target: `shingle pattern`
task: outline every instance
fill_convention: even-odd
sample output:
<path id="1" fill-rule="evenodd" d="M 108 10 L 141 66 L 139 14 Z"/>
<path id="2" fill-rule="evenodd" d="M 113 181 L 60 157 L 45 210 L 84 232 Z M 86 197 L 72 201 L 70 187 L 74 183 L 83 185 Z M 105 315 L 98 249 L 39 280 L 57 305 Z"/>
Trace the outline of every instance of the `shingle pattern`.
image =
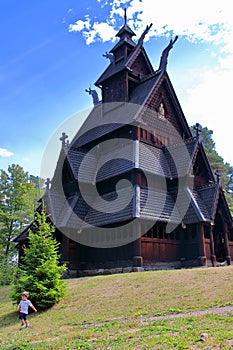
<path id="1" fill-rule="evenodd" d="M 73 170 L 75 179 L 79 179 L 80 182 L 92 183 L 94 180 L 97 164 L 97 157 L 93 154 L 92 153 L 87 151 L 87 150 L 80 149 L 70 148 L 67 155 L 67 158 Z M 79 172 L 81 163 L 87 154 L 88 152 L 88 160 L 89 161 L 85 162 L 85 167 L 82 167 L 82 171 L 80 171 Z"/>
<path id="2" fill-rule="evenodd" d="M 141 105 L 145 100 L 148 96 L 157 83 L 159 79 L 160 75 L 159 73 L 153 73 L 146 79 L 139 84 L 131 93 L 129 100 L 130 103 L 133 103 Z"/>
<path id="3" fill-rule="evenodd" d="M 216 183 L 215 184 L 203 186 L 204 187 L 199 187 L 197 190 L 200 196 L 200 197 L 205 205 L 211 218 L 213 218 L 215 209 L 216 201 L 219 189 L 219 185 L 220 184 Z"/>
<path id="4" fill-rule="evenodd" d="M 188 209 L 183 219 L 184 224 L 191 224 L 201 222 L 210 222 L 211 220 L 209 213 L 198 192 L 194 189 L 190 192 L 184 191 L 184 195 L 189 197 L 190 199 L 190 203 L 188 207 Z"/>
<path id="5" fill-rule="evenodd" d="M 90 129 L 85 133 L 81 134 L 76 137 L 76 140 L 73 140 L 74 147 L 78 148 L 81 147 L 86 144 L 103 136 L 115 130 L 119 129 L 122 125 L 123 124 L 115 123 L 116 122 L 111 123 L 111 121 L 107 124 L 101 124 L 101 120 L 100 122 L 100 125 L 95 126 L 95 125 L 91 123 L 90 125 Z"/>
<path id="6" fill-rule="evenodd" d="M 179 189 L 175 189 L 170 191 L 170 195 L 171 195 L 173 199 L 178 212 L 179 212 L 182 222 L 186 224 L 190 224 L 200 222 L 210 222 L 210 216 L 206 207 L 196 190 L 188 188 L 186 184 L 182 185 L 181 183 Z"/>
<path id="7" fill-rule="evenodd" d="M 85 216 L 87 215 L 89 208 L 88 204 L 86 202 L 80 194 L 79 194 L 75 203 L 74 207 L 70 208 L 73 210 L 70 213 L 70 214 L 66 221 L 65 226 L 73 229 L 77 229 L 77 230 L 82 226 L 83 222 L 84 219 L 85 221 Z"/>
<path id="8" fill-rule="evenodd" d="M 71 148 L 68 152 L 67 157 L 74 172 L 74 177 L 81 182 L 90 183 L 98 182 L 118 175 L 131 170 L 135 166 L 134 161 L 135 143 L 132 141 L 125 141 L 122 147 L 120 141 L 116 148 L 102 153 L 88 153 L 88 161 L 82 169 L 81 175 L 79 172 L 79 167 L 84 158 L 87 154 L 87 150 Z M 190 140 L 186 143 L 178 144 L 167 148 L 163 147 L 158 147 L 139 142 L 139 169 L 167 178 L 176 178 L 179 173 L 179 177 L 185 176 L 189 173 L 192 162 L 192 157 L 195 151 L 196 144 L 195 140 Z"/>
<path id="9" fill-rule="evenodd" d="M 151 173 L 157 175 L 168 178 L 172 177 L 171 176 L 170 170 L 166 158 L 164 150 L 162 148 L 158 148 L 151 145 L 139 143 L 139 167 L 140 169 Z"/>
<path id="10" fill-rule="evenodd" d="M 181 220 L 179 213 L 176 207 L 175 208 L 175 203 L 171 195 L 165 191 L 160 190 L 156 189 L 149 189 L 150 193 L 149 197 L 147 188 L 141 188 L 140 195 L 140 215 L 142 218 L 151 219 L 158 221 L 172 222 L 179 223 Z"/>
<path id="11" fill-rule="evenodd" d="M 185 176 L 190 173 L 190 167 L 192 166 L 192 162 L 195 151 L 197 144 L 196 140 L 186 140 L 188 141 L 184 142 L 164 148 L 164 153 L 168 163 L 172 177 L 175 178 Z"/>
<path id="12" fill-rule="evenodd" d="M 51 219 L 56 226 L 60 226 L 60 225 L 69 205 L 65 197 L 53 191 L 48 190 L 43 197 L 43 199 L 46 211 L 48 213 L 51 215 Z"/>
<path id="13" fill-rule="evenodd" d="M 93 202 L 93 206 L 89 208 L 88 213 L 85 218 L 85 222 L 90 225 L 97 226 L 101 226 L 122 221 L 132 219 L 133 217 L 133 196 L 131 201 L 129 197 L 129 204 L 124 208 L 122 208 L 122 203 L 118 201 L 118 205 L 114 205 L 114 213 L 109 213 L 107 212 L 112 203 L 117 199 L 116 192 L 112 192 L 107 194 L 106 194 L 101 197 L 97 197 Z M 125 190 L 124 188 L 119 191 L 119 195 L 124 195 Z M 83 225 L 83 227 L 87 226 L 89 225 Z"/>
<path id="14" fill-rule="evenodd" d="M 122 144 L 116 145 L 116 149 L 112 149 L 105 153 L 101 154 L 101 155 L 98 161 L 98 170 L 96 173 L 96 183 L 106 179 L 126 172 L 130 170 L 134 167 L 133 158 L 133 153 L 134 143 L 126 141 Z M 117 143 L 117 138 L 116 141 Z"/>

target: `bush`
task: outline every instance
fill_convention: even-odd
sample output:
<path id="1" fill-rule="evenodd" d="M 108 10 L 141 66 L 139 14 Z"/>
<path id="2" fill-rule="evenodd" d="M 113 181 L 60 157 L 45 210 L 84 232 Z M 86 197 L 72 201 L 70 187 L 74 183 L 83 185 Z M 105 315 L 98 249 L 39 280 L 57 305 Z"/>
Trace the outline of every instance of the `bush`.
<path id="1" fill-rule="evenodd" d="M 59 266 L 58 243 L 53 237 L 54 227 L 51 223 L 47 222 L 44 210 L 42 212 L 37 214 L 36 232 L 29 232 L 29 247 L 25 251 L 25 255 L 23 259 L 23 263 L 18 270 L 20 278 L 16 280 L 13 286 L 13 292 L 11 296 L 14 302 L 18 302 L 21 292 L 25 290 L 30 291 L 30 299 L 37 309 L 47 309 L 60 301 L 65 294 L 65 281 L 61 279 L 63 273 L 66 269 L 65 265 Z"/>

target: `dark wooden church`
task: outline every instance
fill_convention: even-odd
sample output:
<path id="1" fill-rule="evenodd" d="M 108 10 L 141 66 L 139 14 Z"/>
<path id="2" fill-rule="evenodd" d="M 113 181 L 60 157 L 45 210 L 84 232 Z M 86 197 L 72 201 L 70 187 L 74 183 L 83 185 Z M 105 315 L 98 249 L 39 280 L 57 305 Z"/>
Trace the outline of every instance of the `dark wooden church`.
<path id="1" fill-rule="evenodd" d="M 232 217 L 222 189 L 220 175 L 212 172 L 202 144 L 200 127 L 196 123 L 196 136 L 192 135 L 167 72 L 167 61 L 169 53 L 177 39 L 171 40 L 162 53 L 158 69 L 154 70 L 143 46 L 143 40 L 152 25 L 147 26 L 136 44 L 132 37 L 136 34 L 128 27 L 125 13 L 124 24 L 117 34 L 118 42 L 105 56 L 110 63 L 94 85 L 101 89 L 102 101 L 94 90 L 86 90 L 93 98 L 93 108 L 83 125 L 71 142 L 67 142 L 67 136 L 64 132 L 61 138 L 62 147 L 53 179 L 47 182 L 47 189 L 43 198 L 49 218 L 56 226 L 55 236 L 60 243 L 61 262 L 66 262 L 71 270 L 82 271 L 98 269 L 148 268 L 194 266 L 216 266 L 217 262 L 230 264 L 233 257 L 233 232 Z M 20 256 L 27 241 L 28 227 L 15 240 L 18 244 Z"/>

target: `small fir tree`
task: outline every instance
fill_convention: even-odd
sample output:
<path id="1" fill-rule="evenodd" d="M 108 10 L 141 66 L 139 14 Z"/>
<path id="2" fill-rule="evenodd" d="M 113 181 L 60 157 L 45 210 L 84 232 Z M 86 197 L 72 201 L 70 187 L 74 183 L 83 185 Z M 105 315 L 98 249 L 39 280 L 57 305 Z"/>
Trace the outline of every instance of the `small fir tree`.
<path id="1" fill-rule="evenodd" d="M 18 272 L 20 277 L 14 283 L 12 297 L 13 301 L 18 302 L 20 294 L 24 289 L 30 292 L 30 299 L 35 306 L 39 309 L 47 309 L 60 301 L 65 294 L 65 281 L 61 279 L 63 271 L 67 268 L 63 265 L 59 267 L 58 242 L 52 237 L 55 229 L 53 225 L 47 221 L 43 207 L 41 213 L 37 213 L 36 222 L 36 228 L 35 232 L 29 231 L 29 247 L 25 249 L 25 254 L 23 258 L 23 263 L 20 267 Z"/>

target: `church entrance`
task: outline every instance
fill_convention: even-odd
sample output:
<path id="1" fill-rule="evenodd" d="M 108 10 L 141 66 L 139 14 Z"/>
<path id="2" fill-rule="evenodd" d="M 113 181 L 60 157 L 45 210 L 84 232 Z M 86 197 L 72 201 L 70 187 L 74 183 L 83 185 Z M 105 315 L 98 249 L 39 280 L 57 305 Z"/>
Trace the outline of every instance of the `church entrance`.
<path id="1" fill-rule="evenodd" d="M 213 233 L 214 244 L 215 250 L 216 259 L 218 262 L 222 262 L 225 261 L 227 255 L 226 248 L 225 236 L 224 232 L 225 228 L 224 222 L 221 216 L 219 214 L 216 218 Z"/>

